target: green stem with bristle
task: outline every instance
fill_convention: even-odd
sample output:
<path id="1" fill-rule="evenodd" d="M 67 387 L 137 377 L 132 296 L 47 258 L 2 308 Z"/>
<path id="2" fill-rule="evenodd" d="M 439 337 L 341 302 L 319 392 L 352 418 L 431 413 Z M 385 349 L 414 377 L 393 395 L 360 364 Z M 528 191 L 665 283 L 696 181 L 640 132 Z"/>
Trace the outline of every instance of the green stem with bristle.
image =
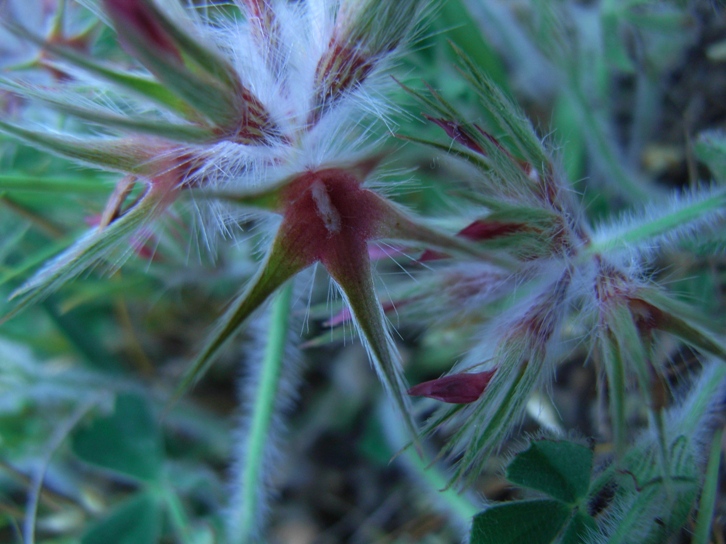
<path id="1" fill-rule="evenodd" d="M 254 400 L 248 436 L 245 463 L 240 473 L 241 504 L 240 511 L 232 514 L 238 517 L 239 523 L 233 525 L 241 529 L 238 534 L 230 535 L 231 544 L 245 544 L 252 541 L 254 531 L 256 527 L 256 511 L 259 506 L 258 488 L 265 483 L 260 482 L 263 472 L 264 451 L 268 443 L 268 436 L 272 418 L 278 401 L 279 388 L 281 380 L 286 341 L 289 325 L 289 316 L 292 299 L 293 286 L 291 281 L 275 294 L 272 303 L 267 342 L 260 372 L 257 396 Z"/>
<path id="2" fill-rule="evenodd" d="M 693 201 L 674 209 L 669 213 L 650 219 L 646 218 L 640 222 L 630 225 L 626 228 L 617 230 L 611 234 L 599 240 L 595 240 L 587 249 L 586 255 L 590 256 L 638 245 L 655 237 L 666 234 L 671 231 L 681 228 L 688 223 L 701 220 L 709 214 L 717 211 L 726 209 L 726 190 L 720 189 L 705 198 Z"/>
<path id="3" fill-rule="evenodd" d="M 711 523 L 713 517 L 717 490 L 719 481 L 718 477 L 722 451 L 722 441 L 724 432 L 724 428 L 719 428 L 714 434 L 704 481 L 704 485 L 699 503 L 695 529 L 692 540 L 692 544 L 706 544 L 710 541 Z"/>

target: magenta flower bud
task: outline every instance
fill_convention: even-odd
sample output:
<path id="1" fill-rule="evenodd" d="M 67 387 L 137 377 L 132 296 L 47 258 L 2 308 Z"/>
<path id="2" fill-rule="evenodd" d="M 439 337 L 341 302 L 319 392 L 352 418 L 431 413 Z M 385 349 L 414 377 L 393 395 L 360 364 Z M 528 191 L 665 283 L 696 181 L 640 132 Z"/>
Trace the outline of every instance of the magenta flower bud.
<path id="1" fill-rule="evenodd" d="M 530 228 L 525 223 L 494 221 L 488 220 L 476 220 L 465 227 L 457 233 L 459 237 L 476 242 L 490 240 L 524 231 Z M 430 250 L 426 250 L 417 261 L 422 262 L 426 262 L 448 258 L 449 256 L 442 252 Z"/>
<path id="2" fill-rule="evenodd" d="M 477 401 L 484 392 L 495 373 L 497 369 L 475 373 L 463 373 L 450 375 L 437 379 L 421 383 L 409 389 L 408 394 L 412 396 L 422 396 L 448 403 L 457 404 L 467 404 Z"/>

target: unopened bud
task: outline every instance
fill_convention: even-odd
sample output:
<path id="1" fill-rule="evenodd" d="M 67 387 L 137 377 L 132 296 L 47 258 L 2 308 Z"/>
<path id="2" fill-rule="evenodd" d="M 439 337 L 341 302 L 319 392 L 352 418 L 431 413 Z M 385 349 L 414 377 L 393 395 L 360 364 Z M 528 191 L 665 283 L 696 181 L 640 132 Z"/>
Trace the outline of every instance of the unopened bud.
<path id="1" fill-rule="evenodd" d="M 419 384 L 409 389 L 408 394 L 412 396 L 422 396 L 448 403 L 459 404 L 465 404 L 474 402 L 479 399 L 484 392 L 495 373 L 497 369 L 475 373 L 465 373 L 449 375 L 444 377 Z"/>

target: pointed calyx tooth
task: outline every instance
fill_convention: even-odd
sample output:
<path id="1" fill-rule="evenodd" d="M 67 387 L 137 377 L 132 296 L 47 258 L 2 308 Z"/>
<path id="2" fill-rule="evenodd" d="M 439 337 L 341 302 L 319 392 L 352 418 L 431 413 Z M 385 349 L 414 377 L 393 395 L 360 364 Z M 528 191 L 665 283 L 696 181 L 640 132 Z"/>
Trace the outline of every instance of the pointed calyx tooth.
<path id="1" fill-rule="evenodd" d="M 312 125 L 318 122 L 327 109 L 331 108 L 345 93 L 354 89 L 363 83 L 373 68 L 374 64 L 373 60 L 361 50 L 348 44 L 339 42 L 334 36 L 328 49 L 319 60 L 315 74 L 315 103 L 308 122 Z"/>
<path id="2" fill-rule="evenodd" d="M 496 369 L 475 373 L 464 373 L 448 375 L 441 378 L 424 382 L 413 387 L 408 390 L 409 396 L 421 396 L 453 404 L 465 404 L 474 402 L 481 397 L 496 372 Z"/>
<path id="3" fill-rule="evenodd" d="M 242 80 L 230 62 L 218 50 L 214 43 L 206 43 L 170 18 L 149 0 L 103 0 L 106 9 L 112 19 L 122 45 L 158 79 L 164 86 L 215 125 L 217 137 L 243 144 L 265 144 L 282 138 L 281 133 L 268 110 L 262 102 Z"/>
<path id="4" fill-rule="evenodd" d="M 280 140 L 284 138 L 279 128 L 273 120 L 271 115 L 262 102 L 253 94 L 251 90 L 240 85 L 240 89 L 238 95 L 240 104 L 238 106 L 238 121 L 236 126 L 232 132 L 232 140 L 243 144 L 268 143 L 276 139 Z"/>
<path id="5" fill-rule="evenodd" d="M 264 40 L 269 40 L 273 38 L 273 34 L 276 34 L 277 18 L 272 5 L 272 0 L 241 0 L 242 7 L 248 20 L 251 24 L 254 37 L 259 41 L 262 48 L 271 45 L 263 43 Z"/>
<path id="6" fill-rule="evenodd" d="M 419 18 L 420 7 L 428 3 L 418 0 L 343 0 L 336 21 L 336 29 L 339 35 L 348 43 L 357 45 L 366 50 L 371 57 L 378 58 L 395 50 L 406 37 Z"/>
<path id="7" fill-rule="evenodd" d="M 318 62 L 315 75 L 315 103 L 308 122 L 312 125 L 318 122 L 327 109 L 331 108 L 345 94 L 363 84 L 377 65 L 394 51 L 405 38 L 417 20 L 420 0 L 348 0 L 342 2 L 336 18 L 335 27 L 327 49 Z"/>
<path id="8" fill-rule="evenodd" d="M 156 54 L 163 54 L 166 59 L 170 61 L 182 62 L 181 54 L 174 41 L 164 29 L 157 17 L 156 11 L 150 3 L 145 0 L 104 0 L 105 7 L 117 28 L 122 45 L 135 55 L 139 48 L 153 48 Z"/>

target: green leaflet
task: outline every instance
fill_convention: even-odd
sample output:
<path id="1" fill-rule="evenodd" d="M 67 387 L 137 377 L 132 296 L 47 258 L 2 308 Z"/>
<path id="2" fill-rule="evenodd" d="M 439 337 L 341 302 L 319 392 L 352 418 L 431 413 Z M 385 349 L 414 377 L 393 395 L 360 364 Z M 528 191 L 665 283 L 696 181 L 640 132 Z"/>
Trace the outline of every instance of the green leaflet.
<path id="1" fill-rule="evenodd" d="M 136 494 L 116 507 L 107 515 L 98 521 L 91 524 L 80 540 L 80 544 L 105 544 L 112 542 L 119 544 L 156 544 L 162 531 L 165 515 L 158 500 L 151 492 L 145 491 Z"/>
<path id="2" fill-rule="evenodd" d="M 75 454 L 86 462 L 133 478 L 143 482 L 155 482 L 161 477 L 164 455 L 161 432 L 150 405 L 144 397 L 133 394 L 123 394 L 116 397 L 113 413 L 105 417 L 99 417 L 86 426 L 78 429 L 73 436 L 72 447 Z"/>
<path id="3" fill-rule="evenodd" d="M 518 454 L 508 466 L 506 476 L 509 481 L 519 485 L 540 491 L 565 503 L 574 505 L 587 494 L 590 484 L 590 479 L 593 463 L 593 452 L 588 448 L 571 442 L 551 440 L 539 440 L 531 443 L 528 449 Z"/>
<path id="4" fill-rule="evenodd" d="M 495 505 L 474 517 L 470 544 L 517 544 L 525 542 L 529 544 L 550 544 L 563 528 L 571 514 L 571 509 L 565 504 L 555 500 L 545 499 L 514 502 Z"/>

